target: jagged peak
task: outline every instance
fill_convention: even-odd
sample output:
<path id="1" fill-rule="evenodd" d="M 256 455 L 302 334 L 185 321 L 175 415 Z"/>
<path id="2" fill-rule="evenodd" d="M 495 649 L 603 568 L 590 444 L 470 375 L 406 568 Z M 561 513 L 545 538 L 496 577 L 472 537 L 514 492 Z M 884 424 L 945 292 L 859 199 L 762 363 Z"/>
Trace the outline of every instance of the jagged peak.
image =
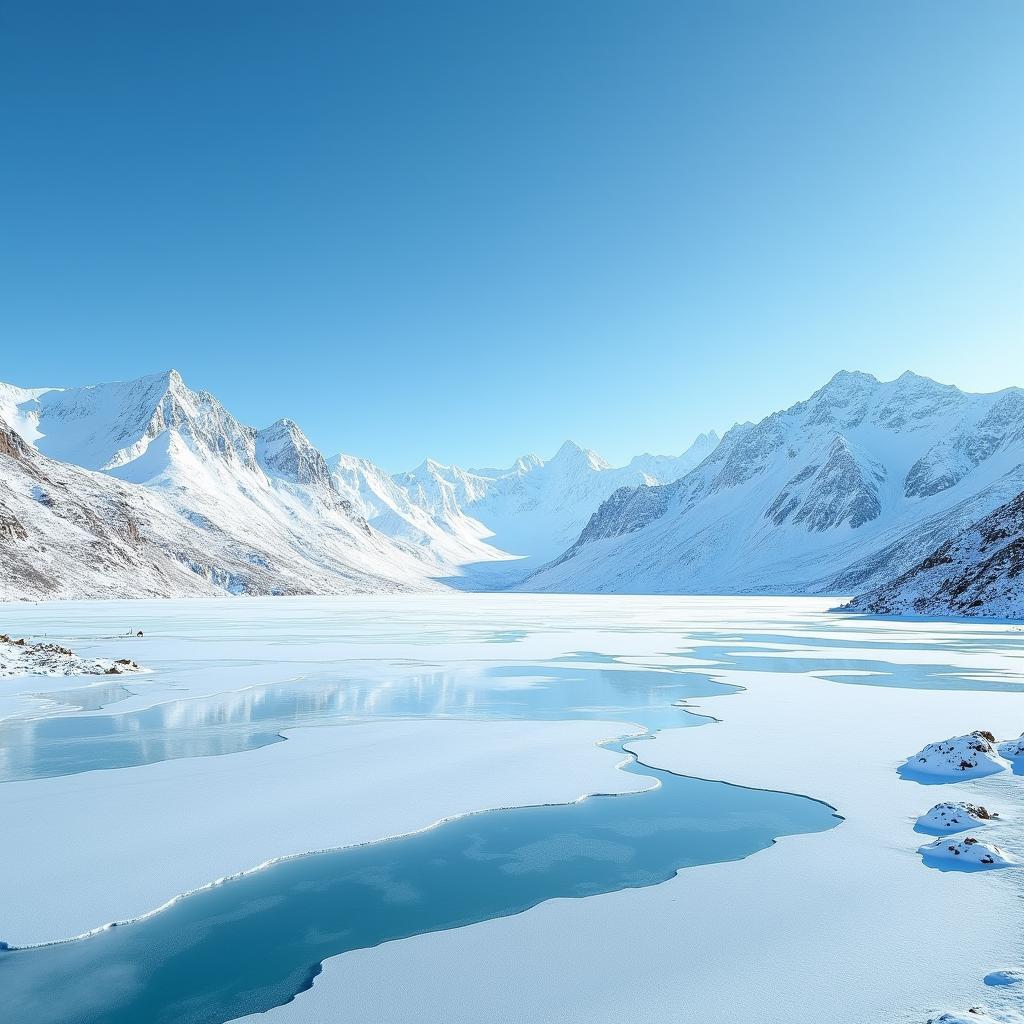
<path id="1" fill-rule="evenodd" d="M 881 381 L 871 373 L 857 370 L 840 370 L 833 375 L 828 382 L 812 394 L 810 401 L 821 398 L 825 398 L 840 394 L 876 388 L 881 385 Z"/>
<path id="2" fill-rule="evenodd" d="M 304 433 L 298 425 L 291 418 L 282 417 L 275 421 L 267 427 L 261 428 L 258 432 L 258 436 L 269 436 L 284 433 L 296 434 L 305 439 L 306 437 Z"/>
<path id="3" fill-rule="evenodd" d="M 541 466 L 544 465 L 544 461 L 540 456 L 535 453 L 527 453 L 516 459 L 512 467 L 512 472 L 528 472 Z"/>

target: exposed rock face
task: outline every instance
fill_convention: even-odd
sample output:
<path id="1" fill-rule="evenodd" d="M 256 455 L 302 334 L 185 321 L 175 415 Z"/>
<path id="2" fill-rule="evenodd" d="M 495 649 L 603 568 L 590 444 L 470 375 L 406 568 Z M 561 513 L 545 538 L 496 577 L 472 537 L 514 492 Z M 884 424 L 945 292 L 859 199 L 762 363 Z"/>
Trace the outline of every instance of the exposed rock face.
<path id="1" fill-rule="evenodd" d="M 289 482 L 311 486 L 325 493 L 334 489 L 329 468 L 325 459 L 293 421 L 282 419 L 255 434 L 256 460 L 269 476 L 275 476 Z"/>
<path id="2" fill-rule="evenodd" d="M 1005 618 L 1024 618 L 1024 492 L 941 545 L 928 556 L 892 581 L 855 599 L 846 606 L 850 609 L 885 614 L 955 615 L 991 616 Z"/>
<path id="3" fill-rule="evenodd" d="M 843 436 L 837 435 L 831 445 L 824 465 L 810 464 L 793 477 L 765 513 L 777 525 L 782 525 L 791 515 L 793 524 L 805 524 L 810 532 L 822 532 L 846 523 L 854 530 L 882 514 L 878 492 L 886 477 L 885 468 L 862 455 L 858 459 Z"/>

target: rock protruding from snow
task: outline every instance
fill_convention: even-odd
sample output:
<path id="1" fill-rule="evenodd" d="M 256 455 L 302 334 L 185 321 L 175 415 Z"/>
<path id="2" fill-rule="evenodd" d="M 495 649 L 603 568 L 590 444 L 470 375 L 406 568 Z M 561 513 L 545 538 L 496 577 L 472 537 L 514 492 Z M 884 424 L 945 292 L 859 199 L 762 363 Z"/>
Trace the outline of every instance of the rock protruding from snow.
<path id="1" fill-rule="evenodd" d="M 312 445 L 298 426 L 292 420 L 282 419 L 256 433 L 255 444 L 256 460 L 268 477 L 276 477 L 291 483 L 306 485 L 326 492 L 332 489 L 331 475 L 326 461 L 320 452 Z"/>
<path id="2" fill-rule="evenodd" d="M 83 659 L 70 649 L 57 644 L 44 642 L 33 644 L 23 638 L 14 639 L 5 634 L 0 634 L 0 677 L 32 675 L 59 676 L 131 674 L 144 671 L 132 658 L 113 659 Z"/>
<path id="3" fill-rule="evenodd" d="M 1018 619 L 1024 617 L 1024 496 L 1023 492 L 945 542 L 920 562 L 890 582 L 855 599 L 846 608 L 880 614 L 965 615 Z"/>
<path id="4" fill-rule="evenodd" d="M 984 825 L 999 815 L 982 806 L 964 802 L 944 802 L 935 805 L 926 813 L 917 818 L 915 826 L 916 830 L 935 835 L 947 835 Z"/>
<path id="5" fill-rule="evenodd" d="M 979 730 L 970 734 L 931 743 L 906 760 L 899 770 L 902 775 L 912 778 L 918 776 L 927 777 L 929 781 L 938 780 L 959 781 L 965 779 L 982 777 L 1002 771 L 1007 767 L 1007 762 L 997 751 L 995 738 L 990 732 Z"/>
<path id="6" fill-rule="evenodd" d="M 942 838 L 920 847 L 918 851 L 927 863 L 945 868 L 954 868 L 964 870 L 980 870 L 1016 866 L 1020 864 L 1019 859 L 996 845 L 987 843 L 972 836 L 957 840 Z"/>
<path id="7" fill-rule="evenodd" d="M 1004 741 L 998 744 L 998 750 L 1001 756 L 1009 760 L 1013 761 L 1024 758 L 1024 734 L 1014 739 Z"/>
<path id="8" fill-rule="evenodd" d="M 925 1024 L 1024 1024 L 1024 1017 L 1011 1010 L 1006 1012 L 999 1012 L 995 1015 L 984 1007 L 973 1007 L 963 1013 L 957 1012 L 946 1012 L 937 1017 L 928 1019 Z"/>

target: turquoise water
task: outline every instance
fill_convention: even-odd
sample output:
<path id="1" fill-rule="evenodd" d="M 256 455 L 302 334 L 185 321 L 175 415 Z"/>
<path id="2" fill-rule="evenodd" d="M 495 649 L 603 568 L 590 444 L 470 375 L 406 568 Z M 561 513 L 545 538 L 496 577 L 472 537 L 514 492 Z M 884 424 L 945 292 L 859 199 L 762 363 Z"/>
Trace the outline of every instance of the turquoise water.
<path id="1" fill-rule="evenodd" d="M 806 797 L 741 788 L 650 769 L 631 758 L 623 770 L 651 778 L 657 787 L 639 794 L 591 797 L 578 803 L 500 810 L 466 816 L 414 835 L 294 859 L 197 893 L 144 920 L 56 946 L 0 952 L 0 983 L 5 1011 L 20 1024 L 215 1024 L 280 1005 L 308 986 L 325 958 L 393 940 L 516 914 L 553 898 L 577 898 L 661 883 L 688 866 L 741 859 L 770 845 L 779 836 L 824 830 L 839 823 L 833 809 Z M 688 698 L 735 693 L 739 688 L 716 683 L 701 673 L 658 670 L 623 663 L 613 656 L 579 652 L 540 663 L 459 663 L 442 667 L 410 664 L 368 665 L 206 698 L 182 699 L 136 712 L 95 714 L 66 713 L 0 724 L 1 778 L 11 781 L 243 750 L 280 740 L 280 728 L 381 717 L 553 720 L 619 718 L 656 730 L 707 722 L 679 706 Z M 122 693 L 106 688 L 101 695 L 70 693 L 71 704 L 95 706 L 103 696 L 120 702 Z"/>
<path id="2" fill-rule="evenodd" d="M 769 846 L 779 836 L 828 830 L 840 820 L 829 806 L 803 797 L 687 778 L 633 763 L 623 769 L 658 781 L 655 789 L 638 794 L 591 797 L 579 803 L 510 809 L 470 815 L 413 835 L 288 861 L 196 894 L 147 919 L 71 943 L 0 953 L 0 986 L 8 1019 L 26 1024 L 214 1024 L 279 1005 L 310 985 L 324 958 L 397 939 L 520 913 L 549 899 L 582 897 L 662 883 L 681 869 L 695 865 L 737 860 Z"/>
<path id="3" fill-rule="evenodd" d="M 617 666 L 605 668 L 576 664 L 584 655 L 541 664 L 466 664 L 458 668 L 405 665 L 361 667 L 208 697 L 176 700 L 135 712 L 81 715 L 73 712 L 32 719 L 10 719 L 0 723 L 0 783 L 98 770 L 121 768 L 172 759 L 234 753 L 281 741 L 281 729 L 370 718 L 455 718 L 517 720 L 615 719 L 641 722 L 652 729 L 700 724 L 701 718 L 680 713 L 676 701 L 735 692 L 739 688 L 717 683 L 698 673 L 653 670 L 616 664 L 616 659 L 585 655 L 586 659 Z M 104 701 L 120 701 L 128 695 L 120 684 L 67 691 L 63 699 L 80 706 L 102 707 Z"/>

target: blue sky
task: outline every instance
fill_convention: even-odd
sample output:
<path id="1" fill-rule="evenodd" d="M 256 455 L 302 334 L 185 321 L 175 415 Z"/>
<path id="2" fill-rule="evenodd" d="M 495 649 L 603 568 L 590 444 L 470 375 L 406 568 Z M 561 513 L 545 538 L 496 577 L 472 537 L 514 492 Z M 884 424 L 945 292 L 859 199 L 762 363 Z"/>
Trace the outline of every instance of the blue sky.
<path id="1" fill-rule="evenodd" d="M 841 367 L 895 376 L 906 367 L 978 391 L 1024 382 L 1024 4 L 1007 2 L 623 2 L 370 3 L 366 2 L 42 2 L 0 5 L 0 87 L 5 95 L 0 173 L 0 378 L 24 385 L 89 383 L 178 367 L 192 386 L 212 390 L 242 419 L 259 425 L 288 414 L 327 452 L 354 451 L 397 471 L 430 456 L 469 465 L 507 463 L 524 450 L 549 455 L 569 436 L 621 462 L 637 451 L 679 452 L 698 431 L 761 415 L 804 397 Z"/>

